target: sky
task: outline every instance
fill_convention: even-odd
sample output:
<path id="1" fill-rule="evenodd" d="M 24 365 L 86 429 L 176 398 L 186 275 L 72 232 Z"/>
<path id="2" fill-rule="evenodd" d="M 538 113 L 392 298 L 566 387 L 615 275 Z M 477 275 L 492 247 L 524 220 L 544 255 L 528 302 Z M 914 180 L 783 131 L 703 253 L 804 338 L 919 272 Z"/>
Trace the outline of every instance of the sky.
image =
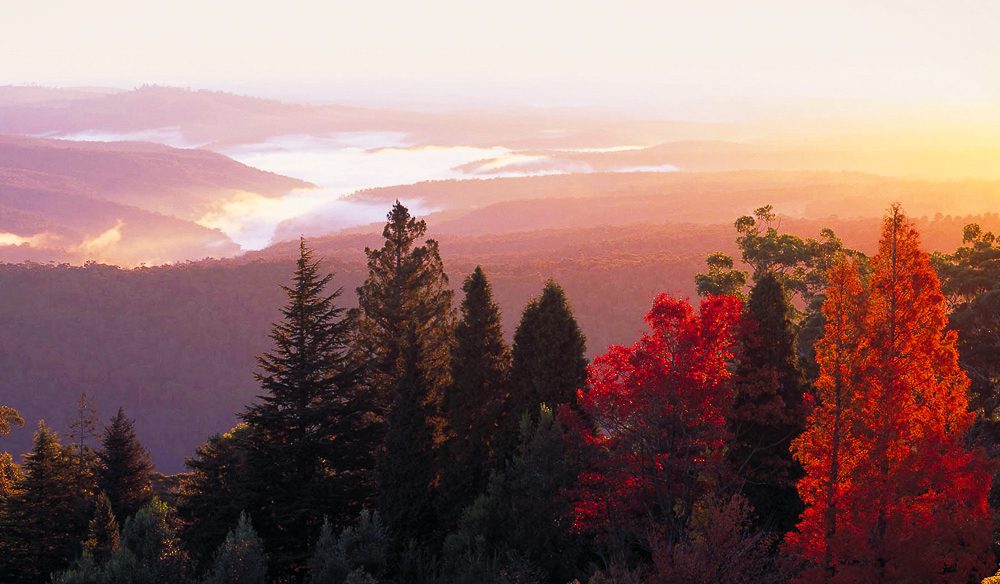
<path id="1" fill-rule="evenodd" d="M 788 103 L 829 100 L 950 107 L 956 104 L 1000 105 L 1000 2 L 989 0 L 825 1 L 782 0 L 618 1 L 472 0 L 259 1 L 251 0 L 173 0 L 164 3 L 127 0 L 0 0 L 0 84 L 87 85 L 126 87 L 154 83 L 232 90 L 290 99 L 450 103 L 464 100 L 539 106 L 616 107 L 625 110 L 694 103 Z"/>

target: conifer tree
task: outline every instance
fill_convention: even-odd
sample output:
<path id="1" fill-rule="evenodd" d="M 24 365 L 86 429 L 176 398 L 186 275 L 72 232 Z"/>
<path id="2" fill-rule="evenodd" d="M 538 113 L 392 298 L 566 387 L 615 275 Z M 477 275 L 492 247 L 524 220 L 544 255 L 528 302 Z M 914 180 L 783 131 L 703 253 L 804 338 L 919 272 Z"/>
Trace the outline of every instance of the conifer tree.
<path id="1" fill-rule="evenodd" d="M 118 412 L 109 425 L 105 429 L 101 447 L 97 454 L 98 464 L 98 486 L 107 495 L 116 517 L 129 517 L 150 501 L 152 496 L 151 475 L 153 468 L 148 453 L 139 441 L 134 429 L 134 421 L 127 417 L 123 408 L 119 408 Z"/>
<path id="2" fill-rule="evenodd" d="M 102 493 L 97 498 L 94 514 L 88 525 L 87 537 L 83 545 L 84 551 L 89 554 L 95 562 L 102 563 L 108 560 L 120 545 L 120 537 L 118 523 L 111 507 L 111 503 L 106 494 Z"/>
<path id="3" fill-rule="evenodd" d="M 247 515 L 243 512 L 236 527 L 229 533 L 216 554 L 212 567 L 204 580 L 204 584 L 265 584 L 266 580 L 267 564 L 263 544 L 253 528 Z"/>
<path id="4" fill-rule="evenodd" d="M 92 476 L 96 461 L 96 456 L 89 443 L 98 437 L 98 424 L 96 410 L 86 392 L 82 392 L 78 400 L 76 414 L 70 425 L 72 442 L 77 469 L 78 489 L 83 490 L 87 482 L 92 482 Z"/>
<path id="5" fill-rule="evenodd" d="M 172 582 L 182 584 L 188 581 L 189 569 L 188 557 L 182 548 L 174 527 L 170 507 L 155 497 L 152 501 L 126 520 L 121 532 L 120 546 L 101 568 L 103 581 L 119 584 L 146 584 Z"/>
<path id="6" fill-rule="evenodd" d="M 241 423 L 228 432 L 210 437 L 208 441 L 197 449 L 195 455 L 185 462 L 189 470 L 182 482 L 177 514 L 182 518 L 182 536 L 196 564 L 205 565 L 211 561 L 212 555 L 227 535 L 228 527 L 238 522 L 241 512 L 249 507 L 254 498 L 248 486 L 248 475 L 250 471 L 247 461 L 250 434 L 246 423 Z"/>
<path id="7" fill-rule="evenodd" d="M 434 458 L 434 438 L 430 420 L 431 412 L 428 403 L 430 387 L 420 366 L 421 348 L 414 325 L 410 325 L 405 338 L 402 373 L 394 389 L 383 451 L 378 464 L 378 471 L 381 513 L 398 549 L 435 531 L 437 527 L 435 519 Z"/>
<path id="8" fill-rule="evenodd" d="M 502 403 L 508 379 L 511 356 L 504 339 L 500 312 L 493 299 L 490 285 L 482 269 L 478 266 L 463 284 L 464 297 L 461 307 L 461 319 L 456 328 L 456 342 L 451 361 L 451 384 L 442 401 L 442 414 L 448 430 L 442 465 L 442 512 L 456 519 L 458 512 L 484 490 L 488 479 L 494 438 L 499 430 Z"/>
<path id="9" fill-rule="evenodd" d="M 6 452 L 0 452 L 0 506 L 2 506 L 3 500 L 15 493 L 24 477 L 21 467 L 14 461 L 13 456 Z"/>
<path id="10" fill-rule="evenodd" d="M 539 405 L 544 403 L 552 407 L 565 403 L 575 403 L 577 390 L 583 387 L 586 381 L 587 367 L 585 339 L 574 317 L 563 289 L 552 280 L 548 280 L 540 296 L 532 300 L 525 308 L 514 336 L 510 391 L 507 416 L 510 424 L 515 427 L 524 411 L 536 412 Z"/>
<path id="11" fill-rule="evenodd" d="M 806 431 L 792 445 L 807 474 L 798 487 L 807 507 L 797 531 L 788 537 L 788 551 L 807 566 L 799 582 L 969 582 L 988 576 L 991 519 L 987 504 L 990 470 L 982 451 L 966 449 L 965 438 L 974 416 L 968 409 L 966 391 L 970 382 L 958 364 L 955 332 L 947 330 L 946 303 L 926 253 L 920 249 L 919 235 L 896 205 L 885 220 L 869 288 L 858 315 L 851 315 L 848 322 L 861 324 L 855 343 L 840 355 L 836 314 L 828 315 L 826 334 L 834 338 L 816 350 L 822 373 L 817 383 L 822 405 L 810 416 Z M 843 381 L 847 403 L 837 405 L 838 381 Z M 838 373 L 845 362 L 846 374 Z"/>
<path id="12" fill-rule="evenodd" d="M 766 273 L 757 280 L 751 292 L 740 336 L 742 355 L 733 380 L 734 400 L 728 422 L 734 438 L 728 454 L 736 472 L 744 481 L 743 491 L 756 513 L 757 527 L 783 534 L 793 527 L 802 509 L 794 483 L 801 477 L 801 467 L 793 460 L 790 450 L 791 440 L 801 432 L 805 415 L 802 404 L 803 384 L 797 364 L 791 309 L 783 286 L 774 275 Z"/>
<path id="13" fill-rule="evenodd" d="M 86 524 L 77 522 L 79 503 L 75 486 L 75 474 L 72 460 L 60 444 L 56 435 L 40 422 L 34 437 L 33 449 L 24 457 L 24 477 L 13 494 L 5 500 L 0 518 L 0 547 L 4 553 L 0 554 L 0 581 L 11 584 L 43 582 L 54 572 L 64 569 L 78 553 Z"/>
<path id="14" fill-rule="evenodd" d="M 334 276 L 321 274 L 320 262 L 302 239 L 292 285 L 283 287 L 289 301 L 282 309 L 283 321 L 273 325 L 271 336 L 275 348 L 258 359 L 260 370 L 256 377 L 265 393 L 242 416 L 247 426 L 247 488 L 251 496 L 246 510 L 255 517 L 275 573 L 292 576 L 301 573 L 309 556 L 308 543 L 318 533 L 323 516 L 330 516 L 341 522 L 352 516 L 370 497 L 373 448 L 369 437 L 371 408 L 360 384 L 361 368 L 350 354 L 349 345 L 355 327 L 354 320 L 337 302 L 342 290 L 327 290 Z"/>
<path id="15" fill-rule="evenodd" d="M 363 510 L 355 525 L 347 527 L 337 536 L 333 535 L 332 526 L 328 521 L 324 523 L 314 554 L 309 563 L 309 584 L 339 584 L 368 577 L 373 578 L 381 577 L 386 573 L 389 535 L 378 513 Z"/>
<path id="16" fill-rule="evenodd" d="M 366 353 L 372 369 L 370 382 L 383 400 L 387 400 L 398 380 L 403 376 L 408 331 L 412 326 L 421 351 L 418 358 L 432 407 L 436 409 L 449 382 L 450 363 L 455 321 L 453 297 L 435 239 L 426 239 L 420 243 L 427 230 L 426 223 L 411 216 L 407 208 L 397 201 L 389 212 L 383 233 L 384 243 L 380 249 L 365 248 L 370 275 L 357 291 L 361 315 L 358 348 Z"/>

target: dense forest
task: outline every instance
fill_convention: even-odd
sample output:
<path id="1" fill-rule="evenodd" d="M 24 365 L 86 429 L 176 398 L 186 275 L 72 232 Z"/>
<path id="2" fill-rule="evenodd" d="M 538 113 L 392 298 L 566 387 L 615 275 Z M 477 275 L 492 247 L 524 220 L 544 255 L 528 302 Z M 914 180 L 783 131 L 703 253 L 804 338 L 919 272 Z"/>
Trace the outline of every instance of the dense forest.
<path id="1" fill-rule="evenodd" d="M 231 340 L 258 334 L 238 313 L 271 302 L 261 314 L 274 321 L 255 365 L 237 354 L 158 354 L 168 364 L 229 359 L 255 378 L 256 396 L 230 402 L 241 421 L 226 433 L 190 437 L 203 443 L 178 475 L 157 475 L 138 422 L 124 408 L 103 425 L 86 393 L 63 409 L 74 412 L 64 433 L 39 423 L 24 459 L 0 453 L 0 581 L 13 584 L 198 583 L 456 583 L 978 582 L 997 571 L 995 520 L 1000 501 L 990 490 L 1000 456 L 997 403 L 1000 380 L 1000 241 L 979 223 L 957 228 L 962 245 L 950 253 L 928 253 L 915 222 L 894 204 L 880 225 L 868 223 L 875 245 L 853 248 L 829 228 L 808 239 L 786 231 L 769 205 L 735 221 L 735 244 L 721 251 L 700 249 L 701 270 L 689 285 L 701 298 L 696 306 L 679 294 L 656 294 L 642 322 L 616 323 L 634 342 L 594 347 L 585 337 L 565 289 L 552 278 L 533 291 L 512 334 L 506 334 L 489 267 L 469 266 L 458 290 L 448 278 L 438 240 L 428 238 L 427 225 L 396 202 L 379 239 L 365 242 L 363 273 L 344 275 L 301 239 L 294 264 L 258 262 L 213 272 L 189 265 L 198 287 L 172 293 L 196 299 L 219 279 L 287 281 L 272 292 L 232 285 L 233 297 L 169 307 L 178 325 Z M 175 389 L 150 405 L 186 434 L 199 425 L 177 410 L 176 400 L 206 400 L 178 370 Z M 4 270 L 25 278 L 118 277 L 114 268 L 8 267 Z M 145 366 L 159 330 L 138 331 L 117 370 Z M 110 310 L 163 311 L 156 303 L 126 303 L 111 293 L 86 299 Z M 0 406 L 0 436 L 6 436 L 29 416 Z M 630 281 L 593 282 L 610 307 Z M 164 285 L 163 270 L 147 269 L 130 276 L 152 288 Z M 5 375 L 32 368 L 30 363 L 4 363 Z M 54 396 L 39 394 L 30 408 L 42 411 Z M 80 386 L 68 368 L 61 383 Z M 109 322 L 106 335 L 123 332 Z"/>

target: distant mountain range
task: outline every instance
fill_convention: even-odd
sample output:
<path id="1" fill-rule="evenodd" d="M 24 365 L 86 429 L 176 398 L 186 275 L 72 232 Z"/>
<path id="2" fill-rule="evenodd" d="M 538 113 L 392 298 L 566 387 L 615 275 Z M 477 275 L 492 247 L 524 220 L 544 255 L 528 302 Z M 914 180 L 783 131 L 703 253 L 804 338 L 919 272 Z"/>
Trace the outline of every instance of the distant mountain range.
<path id="1" fill-rule="evenodd" d="M 231 195 L 249 192 L 265 197 L 281 195 L 293 189 L 310 187 L 310 183 L 250 168 L 222 155 L 204 150 L 180 149 L 143 142 L 81 142 L 0 135 L 0 244 L 0 260 L 79 261 L 93 259 L 124 264 L 159 263 L 207 257 L 228 257 L 240 252 L 239 247 L 220 231 L 201 226 L 195 222 Z"/>

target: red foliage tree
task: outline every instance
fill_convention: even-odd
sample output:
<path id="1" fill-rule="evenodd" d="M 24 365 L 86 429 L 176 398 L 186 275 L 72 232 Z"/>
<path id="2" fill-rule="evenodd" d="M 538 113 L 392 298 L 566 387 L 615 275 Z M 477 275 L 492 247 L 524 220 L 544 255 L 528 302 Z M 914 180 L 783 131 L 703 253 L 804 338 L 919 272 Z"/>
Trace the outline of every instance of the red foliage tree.
<path id="1" fill-rule="evenodd" d="M 660 294 L 645 319 L 651 330 L 631 347 L 612 346 L 588 368 L 588 388 L 579 392 L 578 404 L 588 421 L 586 425 L 576 418 L 574 427 L 589 448 L 588 470 L 580 474 L 575 495 L 575 528 L 604 536 L 611 545 L 644 544 L 652 533 L 668 546 L 682 540 L 693 507 L 720 479 L 725 470 L 723 447 L 728 437 L 725 415 L 731 401 L 729 365 L 734 357 L 734 330 L 741 313 L 741 300 L 730 296 L 709 297 L 702 302 L 698 315 L 687 302 Z M 568 408 L 563 408 L 564 418 L 573 418 Z"/>
<path id="2" fill-rule="evenodd" d="M 827 321 L 824 339 L 816 346 L 820 375 L 817 385 L 818 404 L 808 419 L 807 429 L 792 445 L 807 474 L 798 486 L 807 507 L 797 531 L 787 537 L 787 550 L 806 565 L 799 582 L 965 582 L 987 575 L 991 528 L 987 497 L 991 473 L 983 453 L 966 449 L 962 442 L 973 418 L 967 406 L 968 379 L 959 366 L 955 333 L 945 330 L 947 322 L 945 300 L 927 254 L 920 249 L 918 233 L 895 206 L 885 221 L 878 254 L 873 258 L 873 274 L 866 292 L 854 267 L 844 263 L 833 269 L 824 311 Z"/>

